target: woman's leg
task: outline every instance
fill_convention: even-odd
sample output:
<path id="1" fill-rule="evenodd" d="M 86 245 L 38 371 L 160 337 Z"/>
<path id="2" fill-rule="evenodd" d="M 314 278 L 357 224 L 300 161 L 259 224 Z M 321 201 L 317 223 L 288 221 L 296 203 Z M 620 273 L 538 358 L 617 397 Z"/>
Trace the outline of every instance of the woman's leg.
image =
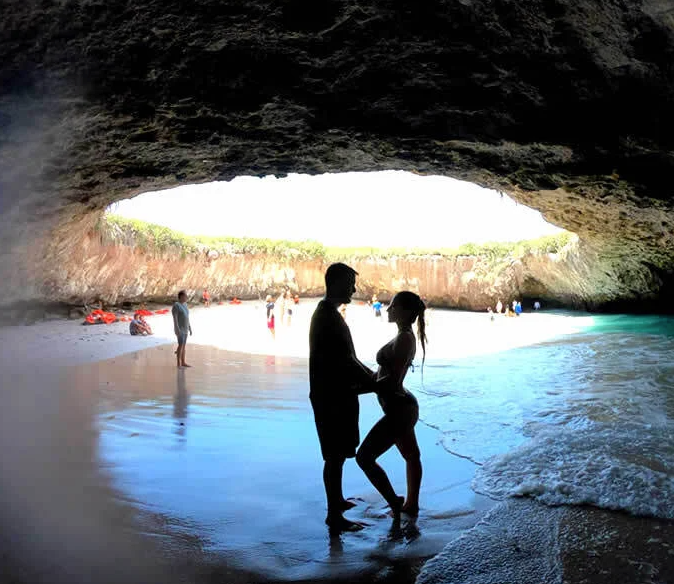
<path id="1" fill-rule="evenodd" d="M 356 461 L 372 484 L 382 495 L 394 512 L 399 512 L 404 499 L 396 494 L 383 468 L 376 462 L 377 458 L 392 447 L 395 442 L 395 427 L 390 418 L 386 415 L 375 424 L 366 437 L 359 448 L 356 455 Z"/>
<path id="2" fill-rule="evenodd" d="M 407 488 L 407 496 L 401 511 L 413 514 L 418 513 L 419 507 L 419 495 L 422 476 L 422 466 L 420 456 L 420 452 L 415 433 L 413 426 L 407 433 L 396 442 L 397 447 L 406 462 Z"/>

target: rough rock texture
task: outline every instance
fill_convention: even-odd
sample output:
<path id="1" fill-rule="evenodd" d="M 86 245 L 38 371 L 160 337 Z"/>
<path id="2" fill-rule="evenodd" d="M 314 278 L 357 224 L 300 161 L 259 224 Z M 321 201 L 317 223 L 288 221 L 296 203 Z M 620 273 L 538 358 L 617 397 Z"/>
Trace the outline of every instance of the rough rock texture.
<path id="1" fill-rule="evenodd" d="M 144 249 L 106 230 L 95 229 L 92 221 L 86 220 L 75 227 L 71 224 L 67 233 L 53 239 L 49 245 L 42 275 L 46 294 L 51 301 L 78 305 L 100 301 L 106 304 L 146 301 L 166 302 L 173 299 L 178 290 L 185 289 L 197 300 L 206 286 L 214 299 L 235 297 L 246 299 L 264 298 L 266 294 L 276 295 L 286 288 L 303 296 L 318 296 L 324 293 L 324 272 L 328 262 L 321 259 L 285 259 L 268 255 L 224 254 L 211 258 L 207 252 L 187 253 L 176 247 L 160 251 L 152 248 Z M 376 293 L 384 300 L 390 299 L 395 292 L 405 289 L 416 291 L 432 305 L 483 311 L 500 299 L 508 304 L 514 298 L 526 301 L 540 300 L 547 306 L 559 304 L 582 308 L 594 308 L 593 299 L 597 298 L 600 305 L 622 288 L 615 276 L 596 269 L 599 264 L 593 256 L 588 263 L 588 251 L 580 253 L 577 241 L 573 241 L 557 253 L 527 253 L 519 257 L 492 259 L 485 257 L 463 256 L 452 258 L 439 256 L 343 258 L 359 272 L 356 298 L 365 299 Z M 597 297 L 597 289 L 603 290 L 606 298 Z"/>
<path id="2" fill-rule="evenodd" d="M 151 188 L 254 174 L 399 169 L 447 175 L 502 189 L 524 203 L 540 209 L 547 219 L 578 234 L 612 286 L 586 291 L 599 303 L 664 296 L 672 278 L 674 217 L 670 181 L 674 164 L 674 7 L 664 0 L 433 0 L 415 4 L 351 0 L 229 0 L 109 0 L 1 0 L 0 37 L 0 296 L 4 301 L 49 297 L 41 275 L 41 238 L 57 225 L 63 228 L 112 201 Z"/>

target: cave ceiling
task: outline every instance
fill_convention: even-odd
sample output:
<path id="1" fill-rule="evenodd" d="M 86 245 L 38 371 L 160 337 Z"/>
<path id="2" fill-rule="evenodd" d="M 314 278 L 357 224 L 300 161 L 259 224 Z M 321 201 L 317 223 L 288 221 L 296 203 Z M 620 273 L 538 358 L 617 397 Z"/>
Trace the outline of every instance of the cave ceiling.
<path id="1" fill-rule="evenodd" d="M 546 218 L 591 240 L 628 244 L 662 266 L 671 262 L 673 224 L 671 178 L 674 167 L 674 3 L 665 1 L 491 0 L 431 0 L 415 3 L 344 0 L 223 1 L 135 0 L 2 0 L 0 31 L 0 185 L 16 199 L 55 215 L 100 209 L 112 201 L 144 190 L 251 175 L 399 169 L 451 176 L 502 190 L 542 212 Z"/>

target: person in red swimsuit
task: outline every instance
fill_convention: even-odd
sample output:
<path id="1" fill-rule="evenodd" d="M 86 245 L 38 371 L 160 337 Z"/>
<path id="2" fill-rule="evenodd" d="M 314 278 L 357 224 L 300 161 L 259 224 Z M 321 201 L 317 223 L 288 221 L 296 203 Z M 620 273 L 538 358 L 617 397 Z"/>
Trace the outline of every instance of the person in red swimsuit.
<path id="1" fill-rule="evenodd" d="M 274 314 L 275 306 L 271 295 L 267 295 L 266 300 L 266 306 L 267 326 L 271 334 L 273 339 L 275 339 L 275 318 Z"/>

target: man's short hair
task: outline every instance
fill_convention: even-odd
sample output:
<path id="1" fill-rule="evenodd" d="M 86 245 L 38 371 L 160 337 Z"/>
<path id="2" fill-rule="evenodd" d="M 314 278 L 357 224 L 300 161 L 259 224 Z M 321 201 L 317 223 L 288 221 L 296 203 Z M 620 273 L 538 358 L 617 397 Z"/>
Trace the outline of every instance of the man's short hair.
<path id="1" fill-rule="evenodd" d="M 351 267 L 343 263 L 338 262 L 330 265 L 325 272 L 325 284 L 327 289 L 339 282 L 344 280 L 348 277 L 354 277 L 359 274 Z"/>
<path id="2" fill-rule="evenodd" d="M 178 300 L 182 295 L 187 296 L 187 294 L 185 290 L 180 290 L 178 293 Z"/>

